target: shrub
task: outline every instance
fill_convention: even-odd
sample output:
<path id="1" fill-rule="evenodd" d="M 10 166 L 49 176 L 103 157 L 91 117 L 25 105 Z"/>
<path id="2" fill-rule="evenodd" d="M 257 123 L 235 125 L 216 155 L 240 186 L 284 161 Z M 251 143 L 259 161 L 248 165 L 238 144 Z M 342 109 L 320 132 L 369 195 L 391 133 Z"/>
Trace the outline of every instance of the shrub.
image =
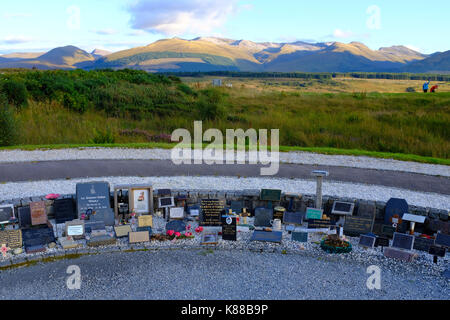
<path id="1" fill-rule="evenodd" d="M 14 80 L 8 80 L 10 81 L 6 81 L 3 85 L 2 90 L 5 94 L 9 104 L 13 105 L 17 107 L 20 107 L 27 104 L 27 102 L 28 94 L 27 89 L 24 83 Z"/>
<path id="2" fill-rule="evenodd" d="M 94 128 L 93 132 L 94 136 L 92 140 L 91 139 L 91 143 L 96 144 L 111 144 L 115 143 L 115 137 L 113 133 L 110 129 L 106 129 L 105 131 L 98 131 L 98 130 Z"/>
<path id="3" fill-rule="evenodd" d="M 6 96 L 0 95 L 0 146 L 7 146 L 14 145 L 17 140 L 17 134 L 18 130 L 17 123 L 14 116 L 14 111 L 12 107 L 8 105 Z"/>
<path id="4" fill-rule="evenodd" d="M 415 88 L 413 87 L 407 87 L 406 90 L 406 92 L 416 92 Z"/>

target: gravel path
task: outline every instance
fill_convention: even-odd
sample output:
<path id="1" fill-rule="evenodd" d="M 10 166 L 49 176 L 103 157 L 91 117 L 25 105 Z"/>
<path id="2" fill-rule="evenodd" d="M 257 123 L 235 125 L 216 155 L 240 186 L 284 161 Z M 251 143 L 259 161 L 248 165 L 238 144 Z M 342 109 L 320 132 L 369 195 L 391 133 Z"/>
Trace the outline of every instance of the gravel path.
<path id="1" fill-rule="evenodd" d="M 173 176 L 169 177 L 109 177 L 61 180 L 51 180 L 0 184 L 0 201 L 26 197 L 41 196 L 51 193 L 68 194 L 74 194 L 76 189 L 76 183 L 94 181 L 109 181 L 111 186 L 125 184 L 152 184 L 154 188 L 189 189 L 234 190 L 253 189 L 274 188 L 283 190 L 284 192 L 306 194 L 315 194 L 316 181 L 296 179 L 262 178 L 215 177 L 207 176 L 199 177 L 191 176 Z M 418 192 L 402 189 L 371 185 L 336 182 L 325 180 L 323 184 L 323 195 L 346 197 L 371 200 L 386 201 L 392 197 L 406 199 L 409 204 L 419 206 L 450 210 L 450 196 L 441 194 Z"/>
<path id="2" fill-rule="evenodd" d="M 31 151 L 15 150 L 10 150 L 0 151 L 0 163 L 17 162 L 46 161 L 89 159 L 107 159 L 166 160 L 171 159 L 171 150 L 165 149 L 136 149 L 114 148 L 80 148 L 78 149 L 38 150 Z M 385 170 L 419 173 L 429 175 L 436 175 L 450 177 L 450 166 L 427 164 L 386 159 L 373 158 L 360 156 L 327 155 L 305 152 L 290 152 L 286 153 L 280 153 L 280 162 L 298 164 L 321 165 L 349 167 Z"/>
<path id="3" fill-rule="evenodd" d="M 300 299 L 388 299 L 392 300 L 407 299 L 450 299 L 450 283 L 442 277 L 426 273 L 402 263 L 386 266 L 381 265 L 381 290 L 370 290 L 365 286 L 369 276 L 365 270 L 371 263 L 345 260 L 333 255 L 315 256 L 295 254 L 260 253 L 244 251 L 170 250 L 172 251 L 146 251 L 126 253 L 124 252 L 87 256 L 71 260 L 65 260 L 18 269 L 7 270 L 0 273 L 0 298 L 5 299 L 190 299 Z M 81 290 L 70 290 L 66 288 L 67 270 L 68 265 L 77 265 L 81 269 Z"/>

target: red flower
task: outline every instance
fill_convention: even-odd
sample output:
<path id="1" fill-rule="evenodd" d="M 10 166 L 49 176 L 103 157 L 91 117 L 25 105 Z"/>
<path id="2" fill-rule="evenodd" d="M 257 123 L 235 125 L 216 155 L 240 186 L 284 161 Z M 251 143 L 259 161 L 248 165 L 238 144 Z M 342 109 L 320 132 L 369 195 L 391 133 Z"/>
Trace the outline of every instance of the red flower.
<path id="1" fill-rule="evenodd" d="M 186 231 L 185 236 L 190 237 L 192 236 L 192 233 L 191 232 L 187 232 Z"/>
<path id="2" fill-rule="evenodd" d="M 203 231 L 203 227 L 199 226 L 201 227 L 197 227 L 195 230 L 195 232 L 199 233 Z"/>
<path id="3" fill-rule="evenodd" d="M 167 233 L 167 235 L 172 236 L 173 236 L 175 232 L 173 231 L 175 230 L 168 230 Z"/>
<path id="4" fill-rule="evenodd" d="M 178 237 L 182 236 L 181 235 L 181 233 L 179 232 L 175 232 L 175 236 Z"/>

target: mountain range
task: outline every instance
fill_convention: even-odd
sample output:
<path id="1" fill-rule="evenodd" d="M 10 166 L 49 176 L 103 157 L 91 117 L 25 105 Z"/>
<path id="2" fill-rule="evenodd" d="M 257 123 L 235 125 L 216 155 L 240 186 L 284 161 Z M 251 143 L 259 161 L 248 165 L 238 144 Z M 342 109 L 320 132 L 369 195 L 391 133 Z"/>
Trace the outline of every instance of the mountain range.
<path id="1" fill-rule="evenodd" d="M 236 40 L 213 37 L 203 37 L 190 40 L 176 38 L 159 40 L 146 46 L 133 48 L 113 53 L 97 49 L 89 53 L 74 46 L 58 47 L 47 52 L 31 53 L 14 53 L 0 56 L 0 68 L 74 69 L 79 68 L 86 69 L 111 68 L 115 69 L 126 68 L 140 69 L 152 72 L 245 71 L 260 72 L 264 71 L 277 72 L 400 72 L 423 73 L 450 73 L 450 51 L 426 55 L 403 46 L 393 46 L 373 50 L 359 42 L 344 43 L 338 42 L 309 43 L 300 41 L 288 43 L 263 42 L 259 43 L 246 40 Z"/>

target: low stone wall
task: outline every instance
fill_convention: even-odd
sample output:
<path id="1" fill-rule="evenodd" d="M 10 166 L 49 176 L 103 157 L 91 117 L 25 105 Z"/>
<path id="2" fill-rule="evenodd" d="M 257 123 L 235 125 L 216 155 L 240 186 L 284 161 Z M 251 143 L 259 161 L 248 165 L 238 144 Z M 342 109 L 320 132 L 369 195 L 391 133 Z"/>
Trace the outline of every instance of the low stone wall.
<path id="1" fill-rule="evenodd" d="M 174 197 L 181 196 L 186 196 L 188 205 L 199 203 L 201 199 L 218 199 L 216 198 L 226 199 L 228 205 L 233 201 L 243 201 L 246 208 L 252 213 L 256 207 L 264 207 L 268 202 L 259 200 L 260 193 L 260 189 L 246 189 L 241 191 L 231 190 L 182 190 L 172 189 L 172 194 Z M 386 202 L 380 201 L 375 201 L 323 195 L 323 205 L 324 213 L 328 215 L 330 214 L 334 201 L 350 202 L 355 203 L 354 215 L 358 216 L 358 211 L 359 205 L 363 204 L 367 207 L 375 207 L 376 212 L 375 221 L 375 225 L 379 225 L 383 224 Z M 280 204 L 287 209 L 292 198 L 293 204 L 292 211 L 305 213 L 307 207 L 315 207 L 315 195 L 303 194 L 282 193 Z M 430 222 L 436 222 L 440 221 L 447 222 L 449 219 L 449 210 L 421 207 L 409 205 L 409 212 L 413 214 L 427 217 Z M 47 200 L 43 197 L 35 197 L 18 199 L 14 199 L 10 201 L 2 201 L 0 204 L 11 203 L 16 207 L 28 206 L 30 202 L 37 201 L 46 201 L 47 213 L 50 219 L 54 217 L 53 212 L 53 200 Z M 70 194 L 61 196 L 67 198 L 76 198 L 74 194 Z M 111 193 L 111 204 L 113 204 L 113 193 Z M 416 230 L 420 231 L 421 227 L 417 225 Z M 437 225 L 434 223 L 428 223 L 429 226 Z M 273 204 L 278 206 L 278 203 Z"/>

